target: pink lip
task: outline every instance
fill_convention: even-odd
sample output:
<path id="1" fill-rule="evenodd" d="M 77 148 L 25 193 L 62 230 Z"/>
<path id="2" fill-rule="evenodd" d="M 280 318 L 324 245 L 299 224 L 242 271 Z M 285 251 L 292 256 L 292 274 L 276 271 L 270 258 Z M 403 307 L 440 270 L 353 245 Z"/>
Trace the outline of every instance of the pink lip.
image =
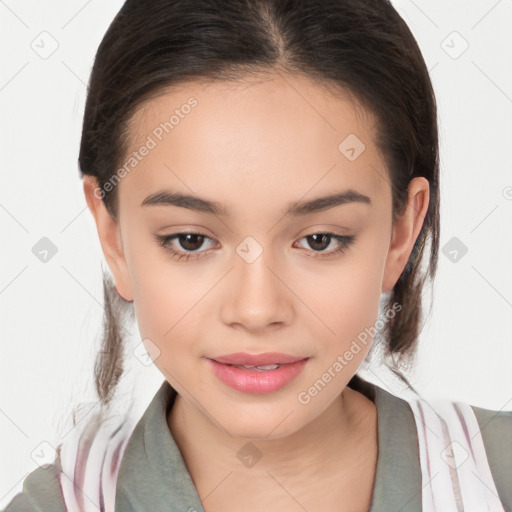
<path id="1" fill-rule="evenodd" d="M 294 356 L 287 354 L 267 352 L 267 353 L 258 354 L 240 353 L 235 353 L 222 356 L 218 356 L 207 358 L 212 359 L 220 363 L 235 365 L 250 365 L 254 366 L 258 365 L 279 364 L 287 364 L 296 362 L 308 358 L 305 356 Z"/>
<path id="2" fill-rule="evenodd" d="M 238 391 L 250 394 L 262 394 L 274 392 L 282 388 L 295 378 L 302 371 L 309 358 L 300 358 L 282 354 L 268 353 L 247 358 L 248 354 L 234 354 L 207 360 L 215 376 L 228 386 Z M 269 370 L 260 371 L 255 369 L 245 369 L 232 366 L 233 364 L 258 365 L 281 364 L 280 368 Z M 219 359 L 237 361 L 243 362 L 228 363 L 219 362 Z M 291 362 L 285 362 L 286 358 Z"/>

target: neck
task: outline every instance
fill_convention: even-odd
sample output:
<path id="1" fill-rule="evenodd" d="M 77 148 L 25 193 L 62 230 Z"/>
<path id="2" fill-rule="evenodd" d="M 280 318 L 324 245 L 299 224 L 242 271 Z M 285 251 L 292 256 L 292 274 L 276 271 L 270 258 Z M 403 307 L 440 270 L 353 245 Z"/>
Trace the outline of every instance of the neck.
<path id="1" fill-rule="evenodd" d="M 268 478 L 268 473 L 276 473 L 286 478 L 297 476 L 297 464 L 290 464 L 290 454 L 293 454 L 293 460 L 300 461 L 300 478 L 304 481 L 305 472 L 314 475 L 316 479 L 321 474 L 332 474 L 332 467 L 339 468 L 345 466 L 349 472 L 353 461 L 359 456 L 362 443 L 368 442 L 368 435 L 375 437 L 376 413 L 375 405 L 366 396 L 346 386 L 343 391 L 328 407 L 322 414 L 299 430 L 288 436 L 274 439 L 250 439 L 233 437 L 213 423 L 206 415 L 177 395 L 173 406 L 168 415 L 168 426 L 179 447 L 193 480 L 208 479 L 208 474 L 215 475 L 240 467 L 240 461 L 232 454 L 244 454 L 240 451 L 249 441 L 257 448 L 248 449 L 248 457 L 261 454 L 261 458 L 251 469 L 251 478 Z"/>

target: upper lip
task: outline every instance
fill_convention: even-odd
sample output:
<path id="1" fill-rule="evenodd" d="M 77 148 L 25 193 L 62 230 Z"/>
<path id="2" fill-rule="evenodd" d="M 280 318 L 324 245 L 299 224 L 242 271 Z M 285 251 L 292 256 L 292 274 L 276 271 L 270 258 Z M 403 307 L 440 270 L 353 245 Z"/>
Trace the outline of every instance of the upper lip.
<path id="1" fill-rule="evenodd" d="M 241 353 L 235 353 L 226 355 L 211 357 L 208 359 L 212 359 L 220 363 L 234 365 L 239 365 L 256 366 L 274 364 L 287 364 L 296 362 L 308 358 L 303 356 L 295 356 L 287 354 L 271 352 L 266 353 L 257 354 Z"/>

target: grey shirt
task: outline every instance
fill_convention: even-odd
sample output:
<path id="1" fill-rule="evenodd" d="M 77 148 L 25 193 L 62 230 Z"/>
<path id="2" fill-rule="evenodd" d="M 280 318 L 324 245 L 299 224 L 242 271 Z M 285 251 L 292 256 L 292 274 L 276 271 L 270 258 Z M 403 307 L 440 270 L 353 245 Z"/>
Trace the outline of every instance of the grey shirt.
<path id="1" fill-rule="evenodd" d="M 128 443 L 122 460 L 117 483 L 116 500 L 116 512 L 205 512 L 199 496 L 176 443 L 167 425 L 167 415 L 174 402 L 175 390 L 165 380 L 139 421 Z M 421 477 L 416 429 L 413 414 L 407 402 L 371 383 L 362 380 L 356 375 L 349 384 L 375 402 L 378 416 L 378 460 L 370 512 L 409 512 L 421 510 Z M 482 434 L 492 474 L 501 500 L 506 512 L 512 512 L 512 416 L 512 412 L 498 412 L 473 406 Z M 24 482 L 23 491 L 15 496 L 3 512 L 66 512 L 57 476 L 60 470 L 58 457 L 53 464 L 38 468 L 28 475 Z"/>

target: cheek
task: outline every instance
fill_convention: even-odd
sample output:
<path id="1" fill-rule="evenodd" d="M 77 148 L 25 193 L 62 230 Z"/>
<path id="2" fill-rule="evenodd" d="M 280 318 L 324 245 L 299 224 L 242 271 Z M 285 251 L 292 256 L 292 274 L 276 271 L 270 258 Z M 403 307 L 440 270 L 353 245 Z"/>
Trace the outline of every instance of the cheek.
<path id="1" fill-rule="evenodd" d="M 158 349 L 158 357 L 153 361 L 168 378 L 177 372 L 176 361 L 180 361 L 180 371 L 185 369 L 189 363 L 203 355 L 201 344 L 201 326 L 205 325 L 207 313 L 206 308 L 212 307 L 211 302 L 216 290 L 212 288 L 222 274 L 198 263 L 178 262 L 155 242 L 149 241 L 145 244 L 133 244 L 130 253 L 130 271 L 133 287 L 135 312 L 138 326 L 142 339 L 149 339 Z"/>
<path id="2" fill-rule="evenodd" d="M 148 353 L 152 354 L 152 358 L 155 365 L 171 383 L 176 388 L 183 379 L 174 380 L 174 376 L 193 373 L 193 364 L 196 355 L 200 357 L 199 348 L 197 344 L 197 331 L 199 307 L 194 307 L 201 298 L 201 293 L 193 289 L 179 270 L 169 273 L 169 266 L 163 265 L 161 267 L 144 265 L 137 273 L 137 285 L 134 289 L 134 303 L 137 322 L 141 337 L 145 340 L 149 339 L 152 343 L 145 342 Z"/>
<path id="3" fill-rule="evenodd" d="M 180 320 L 188 317 L 187 313 L 199 299 L 201 291 L 197 286 L 198 282 L 186 269 L 186 265 L 181 265 L 172 260 L 170 255 L 153 240 L 145 235 L 143 244 L 140 240 L 144 237 L 137 237 L 135 230 L 127 244 L 127 258 L 134 297 L 134 303 L 139 329 L 143 337 L 162 341 L 180 327 Z"/>
<path id="4" fill-rule="evenodd" d="M 316 326 L 316 335 L 325 341 L 325 349 L 331 353 L 341 350 L 366 329 L 374 326 L 378 317 L 385 255 L 383 249 L 386 243 L 368 233 L 356 248 L 332 266 L 311 265 L 310 270 L 301 273 L 301 279 L 295 281 L 297 294 L 307 305 L 310 311 L 304 310 L 310 326 Z M 315 334 L 311 330 L 310 337 Z"/>

